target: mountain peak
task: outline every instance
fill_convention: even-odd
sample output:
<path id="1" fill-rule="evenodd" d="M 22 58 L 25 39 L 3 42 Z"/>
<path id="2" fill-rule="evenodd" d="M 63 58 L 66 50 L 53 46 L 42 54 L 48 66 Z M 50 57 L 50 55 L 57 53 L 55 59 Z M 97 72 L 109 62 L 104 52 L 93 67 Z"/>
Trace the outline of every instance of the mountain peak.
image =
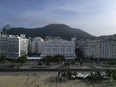
<path id="1" fill-rule="evenodd" d="M 43 28 L 47 28 L 45 27 L 50 28 L 55 28 L 59 27 L 60 28 L 61 27 L 62 28 L 66 27 L 64 28 L 71 28 L 71 27 L 64 24 L 51 24 L 47 25 Z"/>
<path id="2" fill-rule="evenodd" d="M 4 28 L 8 30 L 11 28 L 9 24 L 6 24 L 3 28 L 4 30 Z"/>

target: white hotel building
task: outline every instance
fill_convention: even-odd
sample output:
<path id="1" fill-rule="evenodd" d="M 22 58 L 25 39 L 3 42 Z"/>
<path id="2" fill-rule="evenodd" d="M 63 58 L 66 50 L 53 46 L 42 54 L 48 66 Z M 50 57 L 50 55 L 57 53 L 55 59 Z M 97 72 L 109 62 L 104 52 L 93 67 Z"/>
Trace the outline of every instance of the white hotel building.
<path id="1" fill-rule="evenodd" d="M 50 38 L 50 40 L 47 36 L 47 40 L 43 42 L 42 47 L 41 59 L 42 58 L 44 58 L 48 55 L 54 56 L 57 55 L 61 55 L 65 57 L 65 59 L 75 59 L 76 58 L 75 49 L 75 43 L 73 41 L 69 41 L 63 40 L 59 37 L 55 37 L 54 39 Z"/>
<path id="2" fill-rule="evenodd" d="M 17 58 L 24 55 L 28 53 L 28 39 L 26 39 L 24 34 L 21 34 L 20 37 L 17 35 L 1 35 L 0 38 L 0 56 L 3 55 L 4 55 L 8 58 Z"/>

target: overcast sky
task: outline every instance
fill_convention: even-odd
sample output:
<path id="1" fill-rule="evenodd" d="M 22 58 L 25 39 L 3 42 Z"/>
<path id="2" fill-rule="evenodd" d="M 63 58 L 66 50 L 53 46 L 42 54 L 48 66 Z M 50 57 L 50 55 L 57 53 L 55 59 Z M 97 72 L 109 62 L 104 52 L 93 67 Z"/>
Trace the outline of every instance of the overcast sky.
<path id="1" fill-rule="evenodd" d="M 68 25 L 73 28 L 79 28 L 93 35 L 99 36 L 101 35 L 105 35 L 116 34 L 116 0 L 0 0 L 0 27 L 1 29 L 4 25 L 8 24 L 12 27 L 20 27 L 31 28 L 42 27 L 49 24 L 53 23 L 58 24 L 64 24 Z"/>

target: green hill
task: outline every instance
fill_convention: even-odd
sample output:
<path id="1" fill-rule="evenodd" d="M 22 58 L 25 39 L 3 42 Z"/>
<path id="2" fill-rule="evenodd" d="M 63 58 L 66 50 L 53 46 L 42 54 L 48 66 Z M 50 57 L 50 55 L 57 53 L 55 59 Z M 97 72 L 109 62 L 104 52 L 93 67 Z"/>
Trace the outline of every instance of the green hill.
<path id="1" fill-rule="evenodd" d="M 27 37 L 37 37 L 38 36 L 44 38 L 47 36 L 57 37 L 61 37 L 61 38 L 69 40 L 73 37 L 76 37 L 78 39 L 84 38 L 85 39 L 94 37 L 93 36 L 86 32 L 80 29 L 72 28 L 66 25 L 62 24 L 51 24 L 44 27 L 40 28 L 35 28 L 31 29 L 27 28 L 12 28 L 8 30 L 7 29 L 7 34 L 14 35 L 26 34 Z"/>

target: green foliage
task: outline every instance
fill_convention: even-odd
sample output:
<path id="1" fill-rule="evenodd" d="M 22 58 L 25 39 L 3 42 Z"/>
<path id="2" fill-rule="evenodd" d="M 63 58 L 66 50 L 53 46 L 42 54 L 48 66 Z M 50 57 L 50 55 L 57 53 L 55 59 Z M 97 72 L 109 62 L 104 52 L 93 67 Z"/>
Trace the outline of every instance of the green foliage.
<path id="1" fill-rule="evenodd" d="M 72 74 L 73 74 L 70 69 L 66 70 L 62 70 L 58 71 L 58 78 L 60 75 L 60 73 L 62 77 L 68 77 L 66 78 L 70 79 Z"/>
<path id="2" fill-rule="evenodd" d="M 107 63 L 106 62 L 103 63 L 106 67 Z"/>
<path id="3" fill-rule="evenodd" d="M 38 64 L 41 68 L 42 63 L 43 62 L 39 62 Z"/>
<path id="4" fill-rule="evenodd" d="M 116 80 L 116 74 L 112 76 L 114 81 L 115 80 Z"/>
<path id="5" fill-rule="evenodd" d="M 47 55 L 46 58 L 47 62 L 57 62 L 57 63 L 61 62 L 62 64 L 62 61 L 65 61 L 65 58 L 63 56 L 57 55 L 53 57 L 49 55 Z"/>
<path id="6" fill-rule="evenodd" d="M 70 69 L 69 68 L 67 71 L 67 76 L 70 80 L 72 73 Z"/>
<path id="7" fill-rule="evenodd" d="M 16 59 L 11 58 L 8 60 L 12 63 L 11 64 L 17 61 L 16 60 Z"/>
<path id="8" fill-rule="evenodd" d="M 74 67 L 75 63 L 73 60 L 71 63 Z"/>
<path id="9" fill-rule="evenodd" d="M 106 76 L 108 76 L 110 78 L 112 75 L 112 70 L 108 69 L 106 69 Z"/>
<path id="10" fill-rule="evenodd" d="M 100 83 L 101 82 L 103 78 L 103 76 L 102 76 L 100 71 L 99 70 L 96 72 L 96 76 L 95 74 L 97 81 L 98 79 Z"/>
<path id="11" fill-rule="evenodd" d="M 91 79 L 96 81 L 96 80 L 100 82 L 103 80 L 103 76 L 99 70 L 96 72 L 91 72 L 90 77 Z"/>
<path id="12" fill-rule="evenodd" d="M 27 57 L 25 56 L 21 56 L 23 57 L 19 57 L 17 60 L 18 62 L 22 64 L 23 63 L 27 62 Z"/>
<path id="13" fill-rule="evenodd" d="M 2 55 L 0 59 L 2 62 L 3 60 L 3 64 L 7 59 L 8 58 L 4 55 Z"/>
<path id="14" fill-rule="evenodd" d="M 47 68 L 50 64 L 50 62 L 46 62 Z"/>
<path id="15" fill-rule="evenodd" d="M 116 63 L 116 61 L 111 61 L 106 64 L 110 64 L 109 65 L 114 67 L 114 66 Z"/>
<path id="16" fill-rule="evenodd" d="M 46 56 L 48 62 L 53 62 L 53 57 L 49 55 Z"/>
<path id="17" fill-rule="evenodd" d="M 69 69 L 70 63 L 71 62 L 66 62 L 64 64 L 67 68 L 67 65 Z"/>
<path id="18" fill-rule="evenodd" d="M 64 69 L 62 72 L 62 77 L 66 77 L 66 71 Z"/>
<path id="19" fill-rule="evenodd" d="M 73 74 L 76 76 L 77 74 L 77 72 L 75 70 Z"/>
<path id="20" fill-rule="evenodd" d="M 112 70 L 111 69 L 107 69 L 106 72 L 106 76 L 108 76 L 110 80 L 110 76 L 111 78 L 112 76 L 113 80 L 116 80 L 116 69 Z"/>
<path id="21" fill-rule="evenodd" d="M 80 66 L 83 66 L 83 62 L 80 62 Z"/>
<path id="22" fill-rule="evenodd" d="M 58 55 L 54 56 L 54 58 L 55 62 L 59 63 L 60 61 L 62 64 L 62 61 L 66 61 L 65 60 L 64 56 Z"/>
<path id="23" fill-rule="evenodd" d="M 60 75 L 61 71 L 58 71 L 58 78 Z"/>

